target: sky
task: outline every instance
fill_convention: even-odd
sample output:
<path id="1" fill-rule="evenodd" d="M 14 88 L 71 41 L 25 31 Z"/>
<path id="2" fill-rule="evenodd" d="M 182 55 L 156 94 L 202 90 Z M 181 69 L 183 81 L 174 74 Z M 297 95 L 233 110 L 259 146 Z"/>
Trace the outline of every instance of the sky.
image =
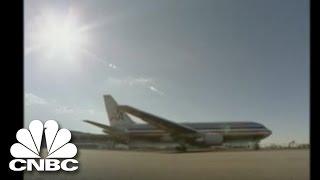
<path id="1" fill-rule="evenodd" d="M 176 122 L 193 122 L 252 121 L 260 123 L 272 130 L 273 134 L 261 142 L 266 143 L 287 143 L 292 140 L 301 143 L 309 143 L 309 137 L 309 2 L 305 0 L 191 0 L 118 0 L 64 1 L 32 0 L 24 2 L 24 50 L 25 128 L 33 118 L 43 121 L 55 118 L 63 128 L 101 134 L 102 130 L 81 121 L 87 119 L 109 124 L 102 98 L 103 94 L 111 94 L 121 104 L 127 104 Z"/>

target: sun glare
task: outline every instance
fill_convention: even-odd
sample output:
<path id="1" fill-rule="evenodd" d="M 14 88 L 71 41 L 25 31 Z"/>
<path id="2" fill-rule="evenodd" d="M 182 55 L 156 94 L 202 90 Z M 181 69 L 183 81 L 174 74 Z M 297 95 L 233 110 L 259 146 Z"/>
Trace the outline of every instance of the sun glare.
<path id="1" fill-rule="evenodd" d="M 41 48 L 43 53 L 48 57 L 62 58 L 66 59 L 73 58 L 80 53 L 81 48 L 85 45 L 86 40 L 86 36 L 83 31 L 80 30 L 79 22 L 77 21 L 76 17 L 69 13 L 65 16 L 53 15 L 49 15 L 43 18 L 41 25 L 39 25 L 36 36 L 36 42 Z"/>

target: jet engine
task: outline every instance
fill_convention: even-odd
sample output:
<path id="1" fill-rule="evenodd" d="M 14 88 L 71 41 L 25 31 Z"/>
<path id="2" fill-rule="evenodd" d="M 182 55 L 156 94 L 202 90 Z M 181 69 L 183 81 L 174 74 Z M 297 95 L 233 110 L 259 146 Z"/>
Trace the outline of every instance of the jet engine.
<path id="1" fill-rule="evenodd" d="M 201 143 L 208 146 L 217 145 L 221 145 L 223 142 L 223 136 L 221 134 L 215 133 L 205 133 L 201 138 L 197 139 L 197 142 Z"/>

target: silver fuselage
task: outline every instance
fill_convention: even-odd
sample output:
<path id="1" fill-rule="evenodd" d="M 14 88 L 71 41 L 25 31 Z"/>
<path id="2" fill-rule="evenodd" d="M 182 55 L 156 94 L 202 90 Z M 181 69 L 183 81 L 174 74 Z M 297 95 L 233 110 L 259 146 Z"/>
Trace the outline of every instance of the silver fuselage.
<path id="1" fill-rule="evenodd" d="M 224 144 L 240 143 L 244 144 L 249 143 L 257 143 L 261 140 L 271 135 L 271 131 L 264 126 L 258 123 L 252 122 L 203 122 L 199 123 L 180 123 L 190 127 L 197 130 L 202 133 L 218 133 L 223 135 Z M 138 145 L 136 144 L 142 145 L 145 143 L 150 143 L 154 144 L 159 143 L 176 143 L 173 137 L 167 132 L 163 130 L 154 127 L 148 124 L 135 124 L 127 128 L 127 132 L 130 138 L 131 145 Z"/>

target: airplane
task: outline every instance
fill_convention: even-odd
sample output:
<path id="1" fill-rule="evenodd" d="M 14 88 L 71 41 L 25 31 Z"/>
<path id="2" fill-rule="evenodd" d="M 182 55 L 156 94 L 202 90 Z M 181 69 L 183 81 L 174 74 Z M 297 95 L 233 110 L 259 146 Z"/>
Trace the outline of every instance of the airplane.
<path id="1" fill-rule="evenodd" d="M 259 149 L 259 142 L 273 133 L 263 125 L 255 122 L 198 122 L 178 123 L 149 113 L 128 105 L 118 105 L 118 104 L 111 95 L 104 95 L 104 101 L 110 124 L 110 125 L 100 123 L 90 120 L 83 120 L 85 122 L 100 128 L 106 134 L 90 134 L 73 131 L 75 143 L 80 142 L 84 139 L 93 143 L 103 143 L 111 140 L 113 148 L 117 144 L 127 145 L 129 149 L 132 148 L 137 148 L 163 146 L 173 146 L 176 150 L 184 152 L 191 148 L 229 147 L 244 147 L 255 150 Z M 131 119 L 128 114 L 136 117 L 146 122 L 145 124 L 137 123 Z"/>

